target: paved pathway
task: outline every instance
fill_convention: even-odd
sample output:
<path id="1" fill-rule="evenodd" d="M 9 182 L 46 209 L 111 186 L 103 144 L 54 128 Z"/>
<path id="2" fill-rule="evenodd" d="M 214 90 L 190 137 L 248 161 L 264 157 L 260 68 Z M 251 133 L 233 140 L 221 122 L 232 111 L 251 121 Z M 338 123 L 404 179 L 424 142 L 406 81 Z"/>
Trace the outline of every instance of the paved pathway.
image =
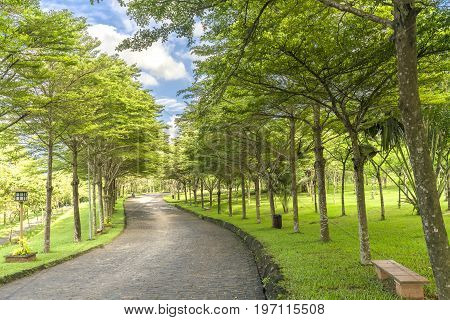
<path id="1" fill-rule="evenodd" d="M 97 249 L 70 261 L 0 287 L 0 299 L 264 299 L 262 288 L 252 255 L 241 241 L 229 231 L 167 205 L 160 195 L 151 195 L 132 199 L 126 203 L 128 225 L 124 233 L 104 248 Z"/>

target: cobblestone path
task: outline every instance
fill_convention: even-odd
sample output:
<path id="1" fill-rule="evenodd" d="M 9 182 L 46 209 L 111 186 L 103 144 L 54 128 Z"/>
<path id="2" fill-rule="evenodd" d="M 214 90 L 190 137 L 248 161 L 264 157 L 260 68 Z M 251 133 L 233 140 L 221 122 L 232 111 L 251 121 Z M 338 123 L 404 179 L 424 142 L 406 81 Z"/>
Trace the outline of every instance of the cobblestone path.
<path id="1" fill-rule="evenodd" d="M 0 299 L 264 299 L 262 287 L 252 255 L 242 242 L 231 232 L 213 224 L 199 219 L 190 214 L 170 206 L 164 202 L 161 195 L 149 195 L 128 200 L 126 207 L 128 224 L 123 234 L 110 244 L 69 261 L 0 287 Z"/>

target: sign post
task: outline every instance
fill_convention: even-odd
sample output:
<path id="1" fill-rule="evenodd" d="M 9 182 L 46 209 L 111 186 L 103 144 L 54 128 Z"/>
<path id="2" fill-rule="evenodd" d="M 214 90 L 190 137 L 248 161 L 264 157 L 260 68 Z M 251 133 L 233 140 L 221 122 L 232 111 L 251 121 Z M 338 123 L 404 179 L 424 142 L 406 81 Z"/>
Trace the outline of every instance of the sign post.
<path id="1" fill-rule="evenodd" d="M 20 206 L 19 218 L 20 224 L 20 228 L 19 239 L 22 240 L 23 238 L 23 217 L 24 205 L 23 207 L 24 202 L 28 200 L 28 192 L 23 190 L 20 190 L 15 192 L 15 201 L 18 201 Z"/>

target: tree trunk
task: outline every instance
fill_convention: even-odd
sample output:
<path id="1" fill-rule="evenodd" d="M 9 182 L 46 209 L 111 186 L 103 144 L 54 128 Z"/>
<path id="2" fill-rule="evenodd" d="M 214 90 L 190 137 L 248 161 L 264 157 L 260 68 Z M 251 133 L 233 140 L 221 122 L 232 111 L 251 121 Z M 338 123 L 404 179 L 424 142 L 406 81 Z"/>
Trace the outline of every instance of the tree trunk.
<path id="1" fill-rule="evenodd" d="M 255 188 L 255 195 L 256 211 L 256 215 L 257 223 L 259 224 L 261 223 L 260 206 L 260 181 L 259 177 L 256 177 L 254 182 Z"/>
<path id="2" fill-rule="evenodd" d="M 242 203 L 242 219 L 246 219 L 246 195 L 245 180 L 245 176 L 242 172 L 241 175 L 241 185 Z"/>
<path id="3" fill-rule="evenodd" d="M 365 201 L 364 168 L 364 159 L 361 154 L 360 149 L 357 133 L 353 132 L 349 134 L 352 141 L 353 158 L 354 166 L 355 187 L 357 204 L 357 209 L 359 228 L 360 254 L 360 260 L 361 264 L 365 265 L 369 265 L 371 263 L 371 259 L 369 237 L 367 220 L 366 205 Z"/>
<path id="4" fill-rule="evenodd" d="M 213 201 L 213 191 L 211 188 L 209 191 L 208 189 L 209 195 L 209 209 L 213 208 L 212 207 Z"/>
<path id="5" fill-rule="evenodd" d="M 337 174 L 335 170 L 333 170 L 333 204 L 336 204 L 336 197 L 337 181 Z"/>
<path id="6" fill-rule="evenodd" d="M 341 216 L 346 216 L 345 201 L 345 183 L 346 167 L 347 159 L 345 159 L 343 163 L 342 173 L 341 182 Z"/>
<path id="7" fill-rule="evenodd" d="M 50 238 L 51 228 L 52 206 L 52 196 L 53 188 L 52 184 L 53 162 L 53 142 L 50 134 L 48 146 L 47 172 L 46 193 L 46 213 L 45 218 L 44 241 L 44 252 L 46 253 L 50 252 Z"/>
<path id="8" fill-rule="evenodd" d="M 200 179 L 200 185 L 201 201 L 201 206 L 203 210 L 204 208 L 204 184 L 203 179 Z"/>
<path id="9" fill-rule="evenodd" d="M 184 191 L 185 203 L 189 202 L 188 201 L 187 192 L 187 187 L 185 183 L 184 185 Z"/>
<path id="10" fill-rule="evenodd" d="M 249 180 L 247 187 L 247 203 L 249 207 L 251 204 L 251 181 Z"/>
<path id="11" fill-rule="evenodd" d="M 447 174 L 447 211 L 450 211 L 450 171 L 448 171 Z"/>
<path id="12" fill-rule="evenodd" d="M 401 187 L 403 183 L 401 176 L 402 173 L 400 171 L 399 175 L 398 186 L 398 207 L 400 210 L 401 206 Z"/>
<path id="13" fill-rule="evenodd" d="M 315 177 L 313 179 L 313 198 L 315 213 L 319 212 L 318 211 L 317 198 L 317 185 L 316 174 L 315 172 Z"/>
<path id="14" fill-rule="evenodd" d="M 375 199 L 375 187 L 373 179 L 370 180 L 372 180 L 371 185 L 371 200 Z"/>
<path id="15" fill-rule="evenodd" d="M 220 214 L 221 212 L 221 182 L 219 178 L 217 186 L 217 213 Z"/>
<path id="16" fill-rule="evenodd" d="M 195 205 L 197 205 L 197 187 L 196 183 L 193 187 L 194 204 Z"/>
<path id="17" fill-rule="evenodd" d="M 327 206 L 326 191 L 326 181 L 325 168 L 326 162 L 323 153 L 324 148 L 322 142 L 322 128 L 320 122 L 320 111 L 319 107 L 314 107 L 314 142 L 315 146 L 314 150 L 315 154 L 315 169 L 318 188 L 319 200 L 320 222 L 320 234 L 321 240 L 325 242 L 330 240 L 329 230 L 328 223 Z"/>
<path id="18" fill-rule="evenodd" d="M 93 180 L 92 187 L 92 203 L 93 213 L 94 235 L 97 230 L 97 226 L 98 222 L 97 217 L 96 192 L 96 166 L 94 162 L 93 169 L 93 173 L 92 182 Z"/>
<path id="19" fill-rule="evenodd" d="M 385 220 L 385 209 L 383 191 L 383 184 L 380 170 L 378 167 L 376 173 L 378 183 L 380 199 L 381 217 L 380 216 L 381 220 Z"/>
<path id="20" fill-rule="evenodd" d="M 450 276 L 448 238 L 440 205 L 435 172 L 429 150 L 428 141 L 421 110 L 418 85 L 416 35 L 416 16 L 418 12 L 414 7 L 414 0 L 407 1 L 401 0 L 393 0 L 394 8 L 394 29 L 399 87 L 399 107 L 403 125 L 405 129 L 406 143 L 410 152 L 410 159 L 416 185 L 418 208 L 421 217 L 428 253 L 436 282 L 437 292 L 440 299 L 450 299 L 450 289 L 449 280 Z"/>
<path id="21" fill-rule="evenodd" d="M 297 185 L 296 166 L 296 154 L 295 137 L 296 129 L 295 122 L 295 118 L 291 116 L 290 121 L 290 137 L 289 142 L 290 140 L 289 156 L 291 175 L 291 189 L 293 208 L 293 221 L 294 227 L 293 225 L 294 232 L 299 232 L 298 209 Z"/>
<path id="22" fill-rule="evenodd" d="M 112 219 L 112 217 L 114 210 L 115 199 L 114 198 L 114 180 L 109 180 L 106 189 L 105 187 L 106 197 L 105 197 L 107 204 L 107 211 L 106 209 L 107 216 L 107 220 L 108 224 L 110 224 Z"/>
<path id="23" fill-rule="evenodd" d="M 107 182 L 106 177 L 103 182 L 103 196 L 104 214 L 104 225 L 108 225 L 110 221 L 109 222 L 110 203 L 110 196 L 106 187 Z"/>
<path id="24" fill-rule="evenodd" d="M 74 241 L 78 242 L 81 241 L 81 226 L 79 206 L 79 189 L 78 166 L 78 145 L 77 141 L 73 141 L 72 148 L 72 185 L 73 203 L 74 225 Z"/>
<path id="25" fill-rule="evenodd" d="M 99 208 L 99 230 L 103 232 L 105 219 L 104 212 L 103 191 L 103 186 L 101 169 L 99 165 L 98 172 L 98 177 L 97 184 L 98 188 Z"/>
<path id="26" fill-rule="evenodd" d="M 232 197 L 233 191 L 232 184 L 230 181 L 230 184 L 228 186 L 228 213 L 230 217 L 232 216 L 233 212 L 232 201 L 233 201 Z"/>
<path id="27" fill-rule="evenodd" d="M 275 206 L 274 195 L 272 181 L 271 177 L 269 177 L 268 180 L 268 196 L 269 200 L 270 210 L 271 215 L 275 215 Z"/>

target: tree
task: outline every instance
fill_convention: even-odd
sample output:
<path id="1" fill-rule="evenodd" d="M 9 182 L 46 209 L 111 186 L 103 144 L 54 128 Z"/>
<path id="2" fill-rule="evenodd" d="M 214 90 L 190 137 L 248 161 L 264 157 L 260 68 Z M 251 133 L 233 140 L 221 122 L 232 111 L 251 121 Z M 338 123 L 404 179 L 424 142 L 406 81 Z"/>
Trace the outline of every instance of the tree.
<path id="1" fill-rule="evenodd" d="M 217 85 L 217 92 L 221 93 L 242 62 L 248 46 L 264 32 L 259 32 L 266 18 L 269 26 L 278 26 L 287 20 L 278 17 L 289 17 L 299 13 L 298 7 L 308 14 L 315 7 L 312 3 L 320 3 L 345 13 L 350 13 L 371 23 L 366 24 L 369 28 L 379 25 L 373 35 L 383 37 L 382 41 L 389 42 L 384 31 L 387 27 L 392 30 L 395 44 L 396 67 L 399 93 L 399 109 L 405 129 L 407 145 L 411 153 L 411 162 L 415 180 L 418 186 L 418 205 L 421 216 L 430 259 L 438 286 L 439 296 L 444 299 L 449 297 L 448 277 L 448 239 L 439 202 L 439 196 L 423 119 L 419 96 L 417 64 L 416 17 L 420 9 L 414 0 L 392 0 L 393 18 L 389 19 L 390 4 L 379 2 L 369 5 L 364 1 L 358 1 L 354 4 L 331 0 L 306 1 L 301 3 L 294 1 L 283 2 L 272 0 L 251 2 L 245 1 L 210 1 L 189 2 L 167 1 L 163 5 L 158 1 L 133 1 L 120 3 L 128 6 L 129 12 L 143 29 L 131 39 L 127 39 L 121 47 L 138 49 L 149 45 L 158 39 L 166 40 L 173 31 L 180 36 L 192 37 L 196 17 L 201 19 L 209 33 L 226 34 L 237 39 L 229 48 L 232 53 L 227 59 L 234 62 L 228 64 L 220 79 L 216 81 Z M 349 132 L 352 145 L 356 176 L 361 240 L 361 259 L 363 263 L 370 263 L 370 256 L 365 218 L 365 205 L 361 200 L 364 193 L 363 174 L 364 160 L 358 140 L 358 134 L 346 115 L 345 125 Z M 436 18 L 442 11 L 439 1 L 419 2 L 424 9 L 420 17 L 424 19 Z M 146 29 L 152 17 L 161 24 L 152 30 Z M 288 29 L 297 31 L 294 25 L 286 23 Z M 318 15 L 314 11 L 312 16 L 307 17 L 309 22 Z M 348 56 L 354 58 L 358 57 L 353 53 Z M 358 117 L 363 118 L 364 110 Z"/>

